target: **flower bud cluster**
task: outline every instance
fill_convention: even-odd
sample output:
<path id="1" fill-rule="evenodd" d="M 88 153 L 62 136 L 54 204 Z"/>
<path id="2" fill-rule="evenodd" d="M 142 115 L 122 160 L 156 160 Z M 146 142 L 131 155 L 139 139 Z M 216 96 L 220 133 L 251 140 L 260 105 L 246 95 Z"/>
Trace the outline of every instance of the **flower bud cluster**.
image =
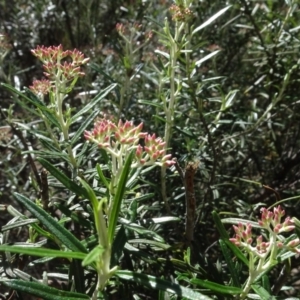
<path id="1" fill-rule="evenodd" d="M 169 9 L 172 14 L 172 19 L 176 21 L 185 22 L 187 22 L 194 17 L 194 15 L 192 11 L 187 7 L 182 6 L 184 5 L 179 5 L 173 4 Z"/>
<path id="2" fill-rule="evenodd" d="M 51 85 L 46 85 L 46 81 L 36 81 L 31 88 L 34 93 L 41 94 L 45 94 L 45 87 L 49 86 L 48 93 L 57 83 L 61 86 L 55 88 L 60 88 L 64 86 L 66 90 L 66 84 L 71 81 L 86 74 L 82 72 L 80 67 L 88 62 L 90 58 L 85 58 L 83 53 L 82 53 L 76 49 L 72 50 L 68 50 L 64 51 L 62 45 L 57 46 L 52 46 L 48 47 L 42 46 L 36 46 L 38 47 L 30 52 L 38 58 L 43 62 L 44 74 L 50 81 Z"/>
<path id="3" fill-rule="evenodd" d="M 51 88 L 51 84 L 49 80 L 45 79 L 41 79 L 43 80 L 34 80 L 32 86 L 29 87 L 32 91 L 34 93 L 37 95 L 44 95 L 48 94 Z"/>
<path id="4" fill-rule="evenodd" d="M 174 165 L 175 161 L 171 159 L 171 154 L 166 154 L 165 146 L 165 142 L 160 138 L 159 137 L 157 138 L 155 134 L 151 135 L 149 135 L 149 134 L 145 136 L 145 146 L 138 145 L 136 151 L 136 155 L 141 165 L 150 164 L 155 164 L 155 162 L 159 159 L 161 164 L 165 166 L 169 166 Z"/>
<path id="5" fill-rule="evenodd" d="M 171 159 L 171 155 L 166 155 L 166 150 L 164 149 L 165 143 L 161 138 L 156 138 L 155 134 L 151 135 L 145 132 L 142 132 L 143 122 L 136 126 L 130 121 L 123 122 L 120 120 L 117 124 L 104 118 L 95 123 L 92 131 L 85 131 L 84 135 L 87 140 L 95 143 L 101 148 L 105 150 L 113 156 L 116 157 L 124 157 L 130 153 L 133 149 L 135 152 L 135 156 L 134 167 L 151 165 L 168 166 L 175 164 L 175 161 Z M 144 138 L 144 148 L 139 142 Z"/>
<path id="6" fill-rule="evenodd" d="M 258 222 L 260 226 L 269 230 L 273 230 L 275 233 L 279 233 L 288 232 L 294 230 L 295 228 L 294 222 L 288 216 L 282 223 L 281 220 L 284 215 L 285 215 L 285 211 L 279 206 L 277 208 L 275 207 L 273 211 L 274 212 L 269 211 L 265 208 L 261 208 L 261 218 Z"/>
<path id="7" fill-rule="evenodd" d="M 256 238 L 256 245 L 252 247 L 253 241 L 252 226 L 249 222 L 245 225 L 239 222 L 238 226 L 233 225 L 235 233 L 235 237 L 230 239 L 230 241 L 239 247 L 244 248 L 247 252 L 251 252 L 259 256 L 263 255 L 270 252 L 274 247 L 278 249 L 284 248 L 287 250 L 300 253 L 300 249 L 296 248 L 300 243 L 299 238 L 295 238 L 284 244 L 285 239 L 280 233 L 288 232 L 292 231 L 295 227 L 294 222 L 288 217 L 282 221 L 282 217 L 285 215 L 285 211 L 279 205 L 271 211 L 265 208 L 261 208 L 261 219 L 257 220 L 260 227 L 268 231 L 267 238 L 270 240 L 264 241 L 262 234 Z"/>

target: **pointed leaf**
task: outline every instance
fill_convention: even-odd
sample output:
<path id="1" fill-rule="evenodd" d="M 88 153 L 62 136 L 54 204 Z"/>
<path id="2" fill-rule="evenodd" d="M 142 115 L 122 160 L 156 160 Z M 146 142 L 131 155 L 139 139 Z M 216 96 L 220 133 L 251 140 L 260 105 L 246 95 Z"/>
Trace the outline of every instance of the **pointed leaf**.
<path id="1" fill-rule="evenodd" d="M 245 256 L 238 247 L 231 242 L 229 240 L 229 235 L 224 226 L 217 212 L 213 210 L 212 214 L 214 221 L 222 239 L 231 250 L 234 254 L 236 256 L 247 266 L 250 264 Z"/>
<path id="2" fill-rule="evenodd" d="M 50 257 L 54 258 L 57 257 L 64 258 L 77 259 L 84 260 L 87 255 L 84 253 L 80 252 L 68 251 L 56 250 L 38 247 L 31 247 L 33 246 L 28 247 L 24 246 L 4 245 L 0 245 L 0 252 L 4 252 L 19 253 L 28 255 L 32 256 L 45 257 Z"/>
<path id="3" fill-rule="evenodd" d="M 109 184 L 107 180 L 102 171 L 100 164 L 97 164 L 96 167 L 97 172 L 100 179 L 107 189 L 108 191 L 109 189 Z"/>
<path id="4" fill-rule="evenodd" d="M 215 224 L 220 234 L 221 238 L 225 240 L 229 239 L 229 235 L 224 226 L 217 212 L 215 211 L 213 211 L 212 214 Z"/>
<path id="5" fill-rule="evenodd" d="M 251 286 L 253 290 L 254 290 L 256 294 L 260 296 L 261 299 L 275 300 L 276 299 L 274 296 L 274 298 L 270 295 L 268 291 L 261 286 L 259 285 L 253 285 Z"/>
<path id="6" fill-rule="evenodd" d="M 22 220 L 2 226 L 1 230 L 2 232 L 13 229 L 13 228 L 20 227 L 36 223 L 40 222 L 37 220 L 39 219 L 22 219 Z"/>
<path id="7" fill-rule="evenodd" d="M 111 260 L 111 267 L 113 267 L 118 264 L 120 259 L 123 252 L 123 250 L 127 241 L 127 238 L 124 226 L 121 226 L 117 233 L 115 238 L 113 242 Z"/>
<path id="8" fill-rule="evenodd" d="M 60 124 L 57 120 L 56 116 L 54 115 L 54 111 L 48 108 L 33 92 L 29 89 L 25 87 L 25 89 L 26 93 L 30 96 L 28 98 L 31 103 L 41 110 L 41 111 L 47 119 L 48 120 L 55 126 L 59 128 L 61 128 Z"/>
<path id="9" fill-rule="evenodd" d="M 199 60 L 195 62 L 195 65 L 198 67 L 205 61 L 209 59 L 214 56 L 220 52 L 220 50 L 217 50 L 207 55 Z"/>
<path id="10" fill-rule="evenodd" d="M 89 296 L 86 295 L 73 292 L 68 292 L 61 290 L 56 289 L 40 283 L 20 280 L 0 280 L 1 284 L 2 284 L 10 288 L 18 291 L 27 293 L 41 298 L 45 300 L 72 300 L 89 299 Z"/>
<path id="11" fill-rule="evenodd" d="M 76 195 L 81 196 L 84 198 L 88 198 L 88 196 L 85 190 L 74 182 L 50 163 L 46 160 L 42 158 L 37 158 L 37 159 L 43 166 L 46 169 L 60 182 L 67 188 L 76 194 Z"/>
<path id="12" fill-rule="evenodd" d="M 71 250 L 78 252 L 82 252 L 86 253 L 87 251 L 86 249 L 76 237 L 70 233 L 71 232 L 61 225 L 45 211 L 41 207 L 37 206 L 34 202 L 22 195 L 15 192 L 15 196 L 18 201 L 25 206 L 27 210 L 31 212 L 55 237 Z"/>
<path id="13" fill-rule="evenodd" d="M 94 262 L 98 262 L 101 256 L 105 249 L 100 245 L 98 245 L 91 251 L 87 254 L 85 258 L 82 262 L 82 266 L 86 266 L 92 264 Z"/>
<path id="14" fill-rule="evenodd" d="M 138 103 L 148 106 L 152 106 L 156 107 L 160 109 L 162 109 L 162 103 L 160 102 L 155 102 L 152 100 L 138 100 Z"/>
<path id="15" fill-rule="evenodd" d="M 193 30 L 192 35 L 193 35 L 197 32 L 211 24 L 213 22 L 228 10 L 231 6 L 231 5 L 228 6 L 222 9 L 214 15 L 211 17 L 205 22 Z"/>
<path id="16" fill-rule="evenodd" d="M 157 248 L 161 249 L 166 250 L 170 249 L 171 246 L 164 242 L 158 242 L 153 240 L 143 239 L 131 239 L 133 240 L 129 240 L 128 243 L 133 244 L 147 244 L 156 248 Z"/>
<path id="17" fill-rule="evenodd" d="M 165 280 L 152 276 L 144 274 L 132 272 L 133 271 L 122 270 L 115 273 L 118 277 L 124 280 L 132 281 L 138 284 L 140 284 L 152 289 L 160 290 L 164 291 L 178 295 L 183 298 L 193 300 L 211 300 L 212 298 L 197 292 L 191 289 L 181 286 L 178 284 Z"/>
<path id="18" fill-rule="evenodd" d="M 75 134 L 72 138 L 70 144 L 72 145 L 76 143 L 79 138 L 83 135 L 83 133 L 87 128 L 91 122 L 95 119 L 97 115 L 99 115 L 100 110 L 95 110 L 87 117 L 81 125 L 79 129 L 77 130 Z"/>
<path id="19" fill-rule="evenodd" d="M 227 247 L 226 243 L 222 240 L 219 240 L 219 243 L 226 262 L 232 279 L 233 285 L 233 286 L 240 287 L 241 287 L 238 274 L 236 269 L 233 263 L 232 259 L 232 255 L 228 248 Z"/>
<path id="20" fill-rule="evenodd" d="M 55 125 L 56 127 L 60 128 L 60 125 L 49 108 L 41 101 L 28 89 L 27 88 L 27 92 L 31 95 L 28 98 L 25 94 L 11 86 L 11 85 L 3 83 L 1 83 L 1 87 L 2 86 L 9 90 L 13 93 L 17 95 L 31 103 L 37 108 L 40 109 L 47 118 L 47 119 L 51 121 L 51 123 Z"/>
<path id="21" fill-rule="evenodd" d="M 212 291 L 223 294 L 229 294 L 233 295 L 242 293 L 244 291 L 240 288 L 229 286 L 227 286 L 215 283 L 207 280 L 204 280 L 193 278 L 190 280 L 190 283 L 200 286 L 204 288 L 210 289 Z"/>
<path id="22" fill-rule="evenodd" d="M 74 278 L 75 288 L 75 290 L 79 293 L 84 293 L 84 295 L 86 290 L 85 283 L 85 278 L 84 269 L 81 263 L 82 263 L 82 261 L 77 259 L 73 259 L 70 266 L 69 273 L 69 278 Z"/>
<path id="23" fill-rule="evenodd" d="M 234 255 L 239 259 L 247 266 L 249 266 L 249 262 L 248 260 L 241 250 L 234 244 L 228 240 L 224 240 L 224 241 L 228 247 L 229 248 L 230 248 Z"/>
<path id="24" fill-rule="evenodd" d="M 125 193 L 128 176 L 131 170 L 131 165 L 133 157 L 133 152 L 131 152 L 126 161 L 121 174 L 118 184 L 115 196 L 113 200 L 112 208 L 110 214 L 109 219 L 108 232 L 108 236 L 109 242 L 111 245 L 114 238 L 115 230 L 117 223 L 121 206 L 122 201 Z"/>
<path id="25" fill-rule="evenodd" d="M 93 108 L 96 104 L 110 93 L 117 85 L 118 84 L 112 84 L 100 92 L 97 96 L 86 105 L 76 114 L 71 118 L 71 124 L 76 120 L 82 115 L 87 112 L 93 109 Z"/>

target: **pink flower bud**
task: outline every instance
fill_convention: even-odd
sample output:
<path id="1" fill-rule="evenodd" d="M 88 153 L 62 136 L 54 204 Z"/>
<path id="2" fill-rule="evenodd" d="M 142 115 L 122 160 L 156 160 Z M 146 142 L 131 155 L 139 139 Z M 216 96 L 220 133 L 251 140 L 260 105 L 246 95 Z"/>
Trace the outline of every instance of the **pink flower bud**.
<path id="1" fill-rule="evenodd" d="M 121 138 L 119 132 L 115 132 L 115 137 L 117 141 L 120 141 Z"/>
<path id="2" fill-rule="evenodd" d="M 151 153 L 150 149 L 148 148 L 150 147 L 144 146 L 144 148 L 145 152 L 150 153 Z"/>
<path id="3" fill-rule="evenodd" d="M 139 133 L 138 134 L 138 138 L 145 138 L 147 134 L 148 133 L 141 132 Z"/>
<path id="4" fill-rule="evenodd" d="M 156 152 L 154 153 L 153 153 L 151 158 L 152 158 L 153 161 L 156 161 L 159 155 L 159 154 L 160 153 Z"/>
<path id="5" fill-rule="evenodd" d="M 124 125 L 124 128 L 128 130 L 129 129 L 133 126 L 132 122 L 128 121 L 126 121 Z"/>
<path id="6" fill-rule="evenodd" d="M 297 238 L 291 241 L 287 244 L 287 247 L 291 247 L 292 248 L 298 246 L 300 243 L 300 242 L 299 238 Z"/>
<path id="7" fill-rule="evenodd" d="M 141 166 L 142 165 L 146 163 L 146 160 L 145 159 L 141 159 L 140 162 Z"/>
<path id="8" fill-rule="evenodd" d="M 169 160 L 164 162 L 163 161 L 163 165 L 166 167 L 169 167 L 177 163 L 173 160 Z"/>
<path id="9" fill-rule="evenodd" d="M 130 137 L 126 139 L 125 143 L 128 144 L 133 144 L 135 140 L 135 137 Z"/>
<path id="10" fill-rule="evenodd" d="M 281 228 L 282 228 L 282 224 L 277 224 L 274 228 L 274 232 L 277 233 L 279 233 Z"/>
<path id="11" fill-rule="evenodd" d="M 163 161 L 171 160 L 169 159 L 173 156 L 170 154 L 166 155 L 162 158 L 162 162 Z"/>
<path id="12" fill-rule="evenodd" d="M 282 242 L 278 241 L 277 243 L 277 247 L 280 249 L 283 248 L 284 244 Z"/>
<path id="13" fill-rule="evenodd" d="M 143 122 L 141 123 L 136 127 L 137 129 L 137 133 L 140 133 L 143 128 Z"/>
<path id="14" fill-rule="evenodd" d="M 92 139 L 92 135 L 91 132 L 87 131 L 84 131 L 84 136 L 87 140 L 91 140 Z"/>
<path id="15" fill-rule="evenodd" d="M 248 223 L 246 227 L 246 233 L 247 235 L 251 235 L 252 225 Z"/>
<path id="16" fill-rule="evenodd" d="M 261 244 L 263 240 L 263 238 L 261 234 L 260 236 L 258 236 L 256 240 L 257 244 Z"/>
<path id="17" fill-rule="evenodd" d="M 289 232 L 295 229 L 295 226 L 291 225 L 292 226 L 287 226 L 282 228 L 280 231 L 280 233 L 283 232 Z"/>
<path id="18" fill-rule="evenodd" d="M 234 230 L 236 234 L 239 234 L 240 232 L 240 228 L 237 226 L 233 225 Z"/>
<path id="19" fill-rule="evenodd" d="M 136 155 L 139 159 L 142 155 L 143 151 L 143 147 L 140 145 L 138 145 L 136 151 Z"/>
<path id="20" fill-rule="evenodd" d="M 230 241 L 237 246 L 240 246 L 240 242 L 236 239 L 234 238 L 230 238 L 229 241 Z"/>

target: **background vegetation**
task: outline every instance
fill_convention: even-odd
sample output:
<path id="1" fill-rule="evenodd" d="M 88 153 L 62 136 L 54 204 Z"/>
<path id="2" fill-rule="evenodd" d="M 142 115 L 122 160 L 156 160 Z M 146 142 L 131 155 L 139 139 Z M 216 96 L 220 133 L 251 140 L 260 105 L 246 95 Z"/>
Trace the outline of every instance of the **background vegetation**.
<path id="1" fill-rule="evenodd" d="M 290 0 L 282 1 L 228 1 L 216 0 L 212 1 L 194 1 L 190 8 L 193 14 L 187 22 L 193 30 L 230 5 L 227 10 L 188 39 L 190 53 L 188 58 L 184 51 L 178 56 L 174 75 L 179 86 L 169 144 L 170 152 L 178 161 L 178 166 L 166 171 L 166 200 L 162 195 L 159 168 L 140 175 L 138 183 L 129 198 L 138 198 L 135 209 L 128 204 L 123 211 L 125 217 L 160 235 L 170 248 L 159 252 L 151 245 L 133 243 L 140 251 L 138 255 L 127 249 L 120 262 L 122 268 L 158 276 L 172 281 L 179 276 L 198 276 L 222 284 L 229 282 L 230 274 L 220 253 L 218 241 L 219 235 L 212 217 L 212 211 L 217 211 L 222 217 L 231 216 L 256 219 L 260 206 L 269 206 L 282 199 L 292 198 L 283 203 L 288 215 L 299 218 L 300 172 L 299 87 L 299 28 L 300 11 L 297 1 Z M 35 0 L 31 1 L 11 0 L 0 2 L 0 33 L 7 35 L 9 45 L 2 45 L 3 50 L 0 62 L 0 81 L 20 90 L 31 85 L 33 80 L 42 77 L 42 66 L 30 51 L 38 45 L 52 46 L 62 44 L 65 49 L 78 49 L 91 59 L 85 70 L 86 76 L 78 81 L 75 89 L 68 95 L 67 102 L 76 111 L 91 101 L 93 96 L 115 82 L 117 88 L 98 103 L 96 109 L 116 119 L 133 120 L 135 124 L 144 123 L 145 130 L 163 137 L 166 125 L 163 104 L 170 90 L 170 70 L 166 66 L 167 58 L 159 53 L 168 53 L 170 48 L 163 30 L 167 17 L 172 33 L 175 25 L 170 9 L 173 1 L 127 1 Z M 1 226 L 6 225 L 12 218 L 6 207 L 11 204 L 18 210 L 25 212 L 15 199 L 15 191 L 32 199 L 38 198 L 35 179 L 29 157 L 24 151 L 44 149 L 38 142 L 36 132 L 43 129 L 40 120 L 27 109 L 33 107 L 16 100 L 7 89 L 1 87 L 0 150 L 0 182 Z M 299 261 L 293 257 L 287 272 L 281 264 L 268 274 L 272 294 L 277 300 L 299 295 Z M 24 277 L 13 272 L 18 269 L 40 279 L 44 272 L 62 272 L 66 270 L 66 261 L 56 259 L 43 266 L 30 264 L 31 258 L 16 256 L 7 265 L 4 253 L 0 269 L 2 278 Z M 197 169 L 194 179 L 196 218 L 193 241 L 187 241 L 185 230 L 186 205 L 184 183 L 180 175 L 180 166 L 185 172 L 190 164 Z M 149 291 L 135 283 L 120 280 L 109 287 L 107 293 L 108 299 L 160 299 L 157 291 Z M 72 196 L 50 176 L 49 180 L 52 217 L 59 219 L 73 210 Z M 14 228 L 2 237 L 2 241 L 13 243 L 27 240 L 28 236 L 26 226 L 21 230 Z M 83 176 L 92 181 L 91 169 L 99 159 L 95 150 L 80 165 Z M 85 225 L 69 222 L 66 226 L 80 238 L 87 238 L 92 230 Z M 52 278 L 49 285 L 70 291 L 70 281 Z M 179 221 L 168 224 L 154 224 L 149 221 L 165 216 L 179 217 Z M 51 162 L 66 174 L 70 174 L 68 166 L 60 161 L 59 157 L 50 157 Z M 184 257 L 189 246 L 191 250 L 191 264 L 184 263 Z M 3 300 L 11 290 L 0 286 Z M 198 274 L 200 268 L 205 268 L 209 278 Z M 31 154 L 39 172 L 43 167 L 35 160 L 36 154 Z M 94 280 L 90 272 L 86 279 L 90 286 Z M 137 238 L 133 233 L 127 233 L 128 241 Z M 124 24 L 124 31 L 116 30 L 116 24 Z M 71 127 L 74 134 L 80 126 L 80 122 Z M 226 299 L 222 293 L 212 297 Z M 141 200 L 137 195 L 149 195 Z M 19 300 L 26 296 L 19 292 Z M 190 270 L 197 265 L 198 271 Z M 178 48 L 187 46 L 182 43 Z"/>

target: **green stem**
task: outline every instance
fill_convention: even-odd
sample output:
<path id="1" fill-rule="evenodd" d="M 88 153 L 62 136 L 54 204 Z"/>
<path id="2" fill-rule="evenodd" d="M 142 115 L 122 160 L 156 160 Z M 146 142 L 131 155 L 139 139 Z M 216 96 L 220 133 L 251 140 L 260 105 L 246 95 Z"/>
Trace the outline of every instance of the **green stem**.
<path id="1" fill-rule="evenodd" d="M 68 142 L 69 138 L 69 132 L 68 134 L 69 127 L 67 123 L 64 119 L 63 108 L 63 102 L 64 94 L 63 94 L 58 91 L 59 88 L 64 90 L 65 87 L 62 87 L 60 82 L 57 79 L 56 86 L 56 95 L 57 107 L 56 114 L 59 122 L 61 126 L 61 129 L 63 134 L 63 138 L 64 142 Z M 75 171 L 77 168 L 77 163 L 75 157 L 74 157 L 71 145 L 67 145 L 67 150 L 70 160 L 72 166 Z"/>
<path id="2" fill-rule="evenodd" d="M 172 136 L 172 128 L 174 120 L 174 114 L 176 102 L 176 90 L 175 75 L 175 71 L 177 63 L 177 54 L 179 50 L 177 46 L 177 43 L 179 39 L 180 33 L 182 26 L 177 23 L 176 21 L 174 39 L 171 35 L 169 25 L 167 20 L 165 29 L 169 37 L 170 47 L 170 61 L 169 70 L 170 88 L 170 92 L 169 101 L 164 100 L 164 110 L 166 117 L 165 131 L 164 136 L 165 146 L 165 150 L 169 149 L 170 140 Z M 164 204 L 166 209 L 168 213 L 170 213 L 170 209 L 167 198 L 166 183 L 166 167 L 162 165 L 161 172 L 161 193 Z"/>

